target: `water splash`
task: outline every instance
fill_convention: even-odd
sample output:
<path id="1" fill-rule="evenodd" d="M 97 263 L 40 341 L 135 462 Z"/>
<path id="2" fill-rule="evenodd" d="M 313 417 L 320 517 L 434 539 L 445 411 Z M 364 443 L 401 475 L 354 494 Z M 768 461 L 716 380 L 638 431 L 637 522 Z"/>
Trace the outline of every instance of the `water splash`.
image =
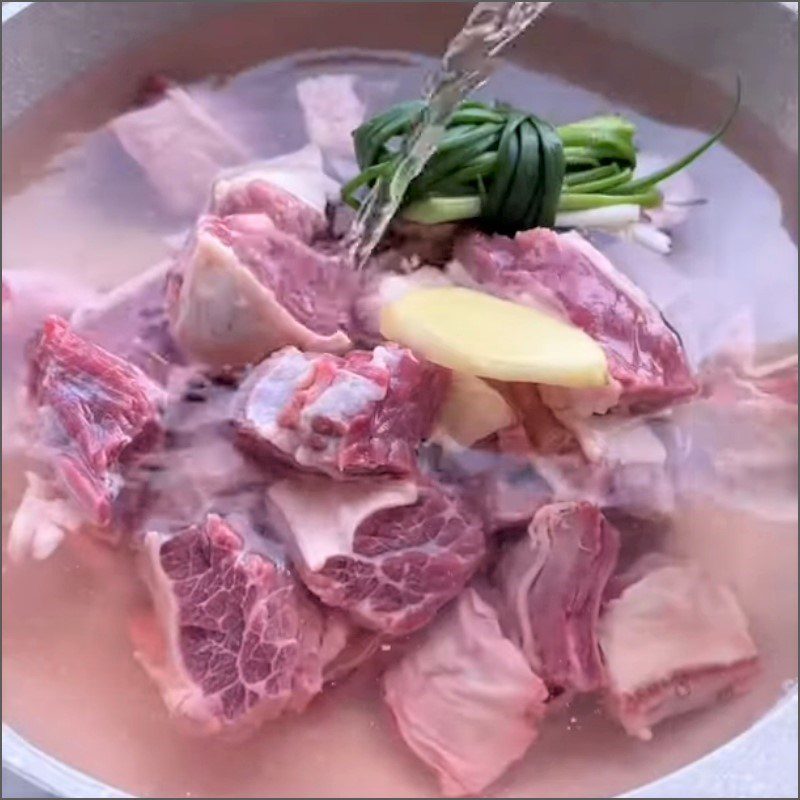
<path id="1" fill-rule="evenodd" d="M 481 2 L 476 4 L 459 33 L 451 40 L 438 69 L 428 80 L 425 95 L 426 106 L 417 125 L 407 140 L 398 165 L 389 179 L 381 178 L 376 182 L 362 206 L 348 236 L 348 251 L 356 267 L 363 267 L 380 240 L 399 207 L 411 181 L 418 176 L 435 151 L 450 118 L 462 100 L 486 82 L 496 65 L 496 59 L 503 49 L 532 24 L 551 3 L 547 2 Z"/>

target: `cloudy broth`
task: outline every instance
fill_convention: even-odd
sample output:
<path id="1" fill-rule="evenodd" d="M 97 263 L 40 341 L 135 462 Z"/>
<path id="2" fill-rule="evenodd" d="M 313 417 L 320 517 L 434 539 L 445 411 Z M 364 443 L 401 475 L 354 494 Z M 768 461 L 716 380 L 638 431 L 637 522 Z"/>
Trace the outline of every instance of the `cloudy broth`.
<path id="1" fill-rule="evenodd" d="M 134 794 L 157 796 L 430 796 L 436 787 L 430 774 L 403 745 L 380 698 L 379 671 L 392 649 L 350 678 L 326 690 L 301 717 L 287 716 L 264 726 L 253 738 L 236 744 L 191 738 L 170 724 L 157 690 L 133 658 L 128 626 L 147 605 L 130 554 L 70 540 L 45 563 L 3 564 L 3 720 L 41 749 L 96 778 Z M 796 672 L 797 555 L 796 520 L 768 509 L 735 506 L 698 495 L 684 497 L 663 546 L 693 556 L 737 590 L 764 658 L 764 670 L 753 693 L 717 709 L 664 723 L 650 745 L 631 740 L 585 702 L 548 721 L 535 748 L 496 785 L 497 796 L 609 795 L 632 789 L 689 762 L 746 728 L 775 702 Z M 664 309 L 696 364 L 726 341 L 735 320 L 750 313 L 760 345 L 782 352 L 795 346 L 797 297 L 796 244 L 782 222 L 797 215 L 765 177 L 775 174 L 774 164 L 759 162 L 757 153 L 781 147 L 743 114 L 736 144 L 748 139 L 748 149 L 717 146 L 690 171 L 700 194 L 706 200 L 676 232 L 674 252 L 667 259 L 628 242 L 600 240 L 597 244 Z M 192 219 L 164 216 L 146 182 L 104 129 L 87 132 L 61 97 L 31 111 L 4 135 L 3 269 L 47 269 L 105 289 L 116 285 L 168 255 Z M 231 77 L 193 83 L 188 88 L 261 158 L 302 147 L 306 139 L 294 88 L 299 78 L 324 72 L 351 73 L 369 114 L 416 95 L 434 61 L 420 55 L 345 50 L 269 61 Z M 676 116 L 636 95 L 633 108 L 583 68 L 544 53 L 538 70 L 508 64 L 478 96 L 506 100 L 559 124 L 610 109 L 626 114 L 638 125 L 641 152 L 671 158 L 691 148 L 702 134 L 658 120 Z M 23 484 L 21 459 L 3 460 L 3 522 L 4 538 Z M 696 87 L 698 108 L 724 109 L 724 102 Z M 631 72 L 654 68 L 643 55 L 628 55 Z M 671 87 L 673 98 L 689 86 L 678 72 Z M 603 42 L 583 33 L 586 46 L 602 52 Z"/>

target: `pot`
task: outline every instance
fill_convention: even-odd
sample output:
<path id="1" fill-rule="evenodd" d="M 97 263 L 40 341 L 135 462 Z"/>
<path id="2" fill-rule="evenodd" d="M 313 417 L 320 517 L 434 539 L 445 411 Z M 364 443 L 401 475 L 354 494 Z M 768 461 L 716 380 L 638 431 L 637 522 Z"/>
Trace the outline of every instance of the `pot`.
<path id="1" fill-rule="evenodd" d="M 297 51 L 359 46 L 368 31 L 370 47 L 437 54 L 464 16 L 465 6 L 457 3 L 326 3 L 37 2 L 3 4 L 3 130 L 26 126 L 31 112 L 45 103 L 47 131 L 30 129 L 31 137 L 54 138 L 54 132 L 91 129 L 127 106 L 141 77 L 158 70 L 187 82 L 212 74 L 233 73 L 261 61 Z M 573 2 L 555 4 L 540 27 L 518 43 L 509 57 L 523 64 L 581 82 L 619 102 L 669 122 L 710 130 L 733 91 L 732 76 L 738 73 L 743 81 L 745 119 L 725 142 L 772 185 L 782 209 L 784 226 L 797 242 L 797 3 L 772 2 Z M 786 680 L 782 691 L 761 691 L 746 703 L 711 711 L 724 722 L 682 749 L 675 735 L 647 747 L 674 749 L 674 757 L 659 752 L 658 774 L 632 771 L 630 780 L 616 783 L 627 797 L 797 797 L 797 564 L 785 564 L 779 579 L 795 586 L 784 605 L 765 621 L 768 669 Z M 63 797 L 126 797 L 126 786 L 112 787 L 95 777 L 46 753 L 3 722 L 4 796 L 7 776 L 12 774 L 41 789 Z M 566 776 L 557 793 L 568 796 L 593 793 L 591 776 Z M 612 749 L 609 756 L 624 773 L 629 753 Z M 769 148 L 747 146 L 754 141 L 769 142 Z M 646 64 L 646 69 L 627 69 L 631 63 Z M 581 48 L 567 46 L 578 38 Z"/>

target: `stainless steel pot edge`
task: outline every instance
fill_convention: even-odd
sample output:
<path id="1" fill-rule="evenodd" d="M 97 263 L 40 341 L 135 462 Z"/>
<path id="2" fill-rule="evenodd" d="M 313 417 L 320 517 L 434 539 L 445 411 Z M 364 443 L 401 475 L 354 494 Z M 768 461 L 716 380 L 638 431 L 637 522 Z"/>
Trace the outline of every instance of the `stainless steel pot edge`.
<path id="1" fill-rule="evenodd" d="M 106 785 L 70 767 L 33 746 L 3 722 L 2 733 L 3 767 L 29 783 L 58 797 L 113 798 L 125 798 L 133 796 Z"/>
<path id="2" fill-rule="evenodd" d="M 796 798 L 798 794 L 798 690 L 796 682 L 770 711 L 753 726 L 732 740 L 693 763 L 647 785 L 621 796 L 627 798 L 695 798 L 699 797 L 720 798 L 736 797 L 745 798 Z"/>
<path id="3" fill-rule="evenodd" d="M 5 22 L 32 4 L 31 2 L 4 2 L 2 8 L 2 22 Z"/>
<path id="4" fill-rule="evenodd" d="M 752 727 L 734 739 L 690 765 L 622 796 L 628 798 L 682 797 L 798 797 L 798 688 L 796 682 L 767 714 Z M 133 796 L 98 781 L 70 767 L 33 746 L 3 722 L 2 727 L 3 768 L 58 797 L 123 798 Z M 2 8 L 2 24 L 34 5 L 30 2 L 6 2 Z M 794 1 L 776 3 L 790 11 L 797 23 L 798 3 Z"/>

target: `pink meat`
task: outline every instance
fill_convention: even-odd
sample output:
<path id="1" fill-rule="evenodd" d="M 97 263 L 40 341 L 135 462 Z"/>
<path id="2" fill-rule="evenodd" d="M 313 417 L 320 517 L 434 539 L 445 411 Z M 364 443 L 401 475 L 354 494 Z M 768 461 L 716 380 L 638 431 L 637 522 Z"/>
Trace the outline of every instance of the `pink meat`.
<path id="1" fill-rule="evenodd" d="M 31 408 L 26 391 L 24 375 L 29 367 L 27 354 L 29 342 L 40 334 L 43 322 L 50 314 L 71 315 L 71 329 L 82 338 L 137 366 L 159 383 L 165 383 L 177 355 L 166 321 L 164 290 L 167 266 L 161 264 L 101 296 L 73 281 L 68 284 L 56 276 L 44 273 L 6 273 L 3 284 L 8 287 L 8 307 L 4 310 L 3 331 L 3 450 L 13 447 L 29 450 L 32 434 L 28 429 L 36 420 L 36 410 Z M 8 548 L 14 558 L 48 557 L 68 534 L 78 531 L 86 520 L 58 483 L 29 472 L 28 487 L 10 526 Z M 115 496 L 114 527 L 101 530 L 103 538 L 116 537 L 120 532 L 117 527 L 120 496 Z"/>
<path id="2" fill-rule="evenodd" d="M 101 526 L 110 523 L 113 502 L 120 488 L 119 464 L 130 452 L 145 449 L 154 444 L 159 432 L 160 409 L 164 400 L 163 391 L 135 366 L 76 335 L 62 318 L 49 317 L 31 355 L 32 374 L 31 393 L 37 406 L 41 442 L 47 450 L 57 477 L 83 510 L 90 521 Z"/>
<path id="3" fill-rule="evenodd" d="M 158 626 L 146 636 L 138 634 L 138 657 L 157 684 L 171 713 L 196 733 L 214 734 L 249 728 L 288 711 L 302 711 L 322 685 L 322 666 L 319 654 L 324 630 L 321 616 L 293 577 L 267 555 L 245 541 L 232 526 L 216 515 L 209 515 L 201 525 L 190 527 L 169 540 L 154 532 L 147 534 L 144 557 L 146 578 L 155 606 Z"/>
<path id="4" fill-rule="evenodd" d="M 629 734 L 645 740 L 652 738 L 652 727 L 664 719 L 704 707 L 724 697 L 738 694 L 748 689 L 758 669 L 757 650 L 748 632 L 747 621 L 731 591 L 713 581 L 695 565 L 654 561 L 643 570 L 634 565 L 633 580 L 618 597 L 610 601 L 600 620 L 599 636 L 608 674 L 607 709 Z"/>
<path id="5" fill-rule="evenodd" d="M 73 277 L 67 278 L 54 272 L 4 269 L 2 279 L 2 446 L 4 454 L 14 451 L 21 452 L 29 446 L 30 411 L 27 399 L 28 352 L 32 341 L 37 338 L 46 319 L 51 315 L 67 317 L 76 307 L 93 299 L 95 294 L 91 287 L 83 285 Z"/>
<path id="6" fill-rule="evenodd" d="M 258 367 L 242 388 L 242 403 L 236 422 L 243 446 L 307 470 L 322 472 L 337 479 L 379 474 L 404 475 L 416 471 L 416 451 L 421 440 L 428 435 L 444 396 L 449 375 L 447 371 L 419 359 L 406 349 L 390 345 L 371 351 L 352 351 L 343 357 L 303 353 L 291 347 L 274 354 Z"/>
<path id="7" fill-rule="evenodd" d="M 327 479 L 308 476 L 284 481 L 270 487 L 268 495 L 306 586 L 326 604 L 349 612 L 358 624 L 390 635 L 401 636 L 426 625 L 441 607 L 459 593 L 481 563 L 485 553 L 485 539 L 480 519 L 466 508 L 455 495 L 434 484 L 417 484 L 411 481 L 384 481 L 367 484 L 333 482 Z"/>
<path id="8" fill-rule="evenodd" d="M 502 633 L 495 612 L 471 587 L 428 629 L 417 646 L 386 674 L 384 681 L 385 697 L 405 742 L 418 757 L 436 772 L 444 796 L 475 796 L 500 777 L 507 768 L 521 757 L 536 738 L 538 724 L 545 712 L 548 691 L 520 652 Z"/>
<path id="9" fill-rule="evenodd" d="M 225 217 L 203 216 L 179 260 L 170 290 L 170 315 L 174 337 L 190 355 L 215 367 L 240 366 L 256 362 L 280 347 L 294 345 L 304 349 L 328 352 L 344 352 L 350 347 L 350 341 L 343 329 L 349 315 L 353 276 L 342 261 L 315 251 L 295 236 L 280 230 L 266 214 L 241 214 Z"/>
<path id="10" fill-rule="evenodd" d="M 461 277 L 498 296 L 544 309 L 571 322 L 591 335 L 605 349 L 611 374 L 620 387 L 620 403 L 635 410 L 658 408 L 691 396 L 697 389 L 680 341 L 642 291 L 616 270 L 604 256 L 576 233 L 559 234 L 546 229 L 535 229 L 517 235 L 514 239 L 471 233 L 456 243 L 455 257 L 467 275 Z"/>
<path id="11" fill-rule="evenodd" d="M 138 165 L 160 198 L 163 206 L 175 215 L 186 216 L 199 212 L 208 198 L 214 180 L 221 169 L 244 163 L 249 157 L 247 150 L 234 138 L 188 93 L 180 87 L 167 83 L 159 86 L 159 93 L 150 93 L 155 102 L 117 117 L 110 123 L 109 128 L 124 150 Z"/>
<path id="12" fill-rule="evenodd" d="M 536 673 L 543 679 L 554 695 L 566 690 L 591 691 L 605 684 L 605 672 L 597 637 L 597 626 L 604 589 L 616 565 L 619 546 L 619 534 L 604 518 L 597 507 L 585 502 L 547 504 L 536 513 L 525 537 L 508 548 L 497 565 L 496 578 L 502 597 L 503 621 L 513 641 L 519 645 Z"/>
<path id="13" fill-rule="evenodd" d="M 248 170 L 238 175 L 219 179 L 215 183 L 210 213 L 222 217 L 243 214 L 265 214 L 279 230 L 294 237 L 307 244 L 324 232 L 326 225 L 325 216 L 299 198 L 266 179 L 259 177 L 257 170 Z"/>
<path id="14" fill-rule="evenodd" d="M 4 378 L 11 365 L 8 361 L 13 361 L 15 369 L 24 358 L 27 344 L 39 331 L 46 318 L 51 315 L 67 316 L 77 307 L 95 299 L 95 290 L 71 277 L 67 278 L 53 272 L 41 271 L 4 269 L 2 277 L 2 314 L 3 364 Z"/>

